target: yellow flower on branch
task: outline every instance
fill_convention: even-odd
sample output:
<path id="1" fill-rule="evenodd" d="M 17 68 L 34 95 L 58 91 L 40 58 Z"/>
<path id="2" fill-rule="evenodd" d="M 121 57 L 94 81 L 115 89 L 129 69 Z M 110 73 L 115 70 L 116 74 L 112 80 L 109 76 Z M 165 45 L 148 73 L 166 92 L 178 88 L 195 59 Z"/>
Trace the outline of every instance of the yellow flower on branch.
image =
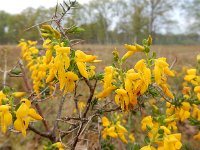
<path id="1" fill-rule="evenodd" d="M 187 71 L 187 75 L 185 75 L 184 80 L 190 82 L 194 85 L 198 85 L 200 82 L 200 76 L 197 76 L 197 70 L 195 69 L 188 69 Z"/>
<path id="2" fill-rule="evenodd" d="M 174 73 L 171 69 L 170 71 L 169 65 L 166 61 L 166 58 L 157 58 L 159 59 L 155 59 L 155 64 L 153 72 L 155 80 L 155 83 L 156 81 L 157 85 L 160 85 L 164 93 L 169 97 L 173 99 L 174 97 L 172 93 L 169 89 L 169 85 L 167 83 L 167 76 L 166 78 L 167 74 L 169 76 L 174 76 Z"/>
<path id="3" fill-rule="evenodd" d="M 112 127 L 107 127 L 103 129 L 102 134 L 102 135 L 105 140 L 107 136 L 109 136 L 113 138 L 117 138 L 118 136 L 115 130 L 115 126 L 110 126 Z"/>
<path id="4" fill-rule="evenodd" d="M 103 87 L 103 91 L 99 93 L 98 93 L 96 97 L 98 98 L 102 98 L 106 97 L 115 89 L 117 88 L 112 84 L 115 82 L 114 77 L 115 73 L 115 69 L 111 66 L 107 66 L 107 68 L 106 66 L 104 70 L 105 74 L 104 72 Z"/>
<path id="5" fill-rule="evenodd" d="M 102 125 L 105 127 L 107 127 L 111 125 L 111 123 L 108 119 L 108 118 L 104 116 L 103 118 L 102 116 Z"/>
<path id="6" fill-rule="evenodd" d="M 129 139 L 131 142 L 132 143 L 136 142 L 135 141 L 135 138 L 133 133 L 132 133 L 130 134 L 129 135 Z"/>
<path id="7" fill-rule="evenodd" d="M 140 149 L 141 150 L 156 150 L 153 146 L 147 145 L 149 146 L 145 146 Z"/>
<path id="8" fill-rule="evenodd" d="M 183 121 L 189 118 L 190 116 L 190 109 L 191 107 L 189 103 L 187 102 L 182 102 L 182 104 L 181 108 L 176 109 L 176 114 L 177 118 L 178 118 L 182 121 Z"/>
<path id="9" fill-rule="evenodd" d="M 0 105 L 1 105 L 3 100 L 6 100 L 6 95 L 2 92 L 4 91 L 0 91 Z"/>
<path id="10" fill-rule="evenodd" d="M 63 93 L 68 92 L 72 92 L 74 90 L 75 86 L 75 81 L 79 80 L 78 79 L 78 76 L 74 73 L 70 71 L 65 74 L 66 76 L 66 78 L 65 85 L 66 83 L 65 88 L 65 92 Z"/>
<path id="11" fill-rule="evenodd" d="M 176 133 L 176 134 L 165 135 L 164 138 L 163 144 L 157 148 L 159 149 L 157 150 L 170 150 L 174 149 L 172 150 L 177 150 L 181 149 L 182 145 L 181 141 L 180 143 L 181 138 L 181 134 L 180 133 Z"/>
<path id="12" fill-rule="evenodd" d="M 123 110 L 128 110 L 129 100 L 129 98 L 126 90 L 122 89 L 118 89 L 114 91 L 116 92 L 115 99 L 115 103 L 118 105 L 120 105 L 122 110 L 125 111 Z"/>
<path id="13" fill-rule="evenodd" d="M 13 96 L 17 98 L 18 98 L 22 97 L 26 95 L 26 92 L 16 92 L 12 93 Z"/>
<path id="14" fill-rule="evenodd" d="M 142 60 L 138 61 L 134 67 L 135 71 L 136 69 L 139 75 L 140 79 L 140 80 L 136 82 L 135 89 L 137 89 L 140 95 L 144 94 L 148 88 L 148 87 L 151 82 L 151 70 L 147 67 L 145 63 L 146 61 L 144 59 L 140 59 Z"/>
<path id="15" fill-rule="evenodd" d="M 120 123 L 120 121 L 116 121 L 118 122 L 116 123 L 115 124 L 110 122 L 107 117 L 102 117 L 102 125 L 105 127 L 102 132 L 102 135 L 104 139 L 108 137 L 106 136 L 109 136 L 113 138 L 115 138 L 119 137 L 122 141 L 122 142 L 127 143 L 128 143 L 128 142 L 125 137 L 125 134 L 128 132 L 125 127 L 123 127 Z M 133 136 L 132 138 L 134 138 Z"/>
<path id="16" fill-rule="evenodd" d="M 198 100 L 200 100 L 200 86 L 196 86 L 194 89 L 194 91 L 197 95 Z"/>
<path id="17" fill-rule="evenodd" d="M 10 112 L 9 113 L 10 106 L 6 105 L 1 105 L 0 107 L 0 111 L 1 125 L 1 130 L 4 134 L 7 130 L 8 126 L 12 124 L 12 116 Z"/>
<path id="18" fill-rule="evenodd" d="M 22 132 L 23 135 L 26 136 L 26 129 L 27 129 L 30 122 L 31 121 L 38 120 L 42 120 L 43 118 L 38 114 L 36 112 L 33 108 L 29 108 L 31 107 L 31 102 L 27 99 L 22 99 L 21 101 L 22 103 L 16 112 L 16 116 L 17 118 L 14 123 L 14 125 L 15 129 L 21 132 Z"/>
<path id="19" fill-rule="evenodd" d="M 124 55 L 122 58 L 122 61 L 124 61 L 131 56 L 137 52 L 141 52 L 144 51 L 144 47 L 140 45 L 136 44 L 135 45 L 131 45 L 125 44 L 125 46 L 124 44 L 125 48 L 129 51 L 125 54 Z"/>
<path id="20" fill-rule="evenodd" d="M 141 122 L 142 126 L 143 127 L 141 127 L 144 132 L 147 128 L 147 126 L 150 128 L 152 128 L 154 124 L 153 124 L 152 120 L 153 121 L 152 117 L 151 116 L 147 116 L 143 118 Z"/>
<path id="21" fill-rule="evenodd" d="M 133 70 L 135 69 L 131 69 L 127 71 L 125 81 L 124 80 L 125 84 L 125 89 L 128 93 L 129 99 L 130 99 L 130 103 L 133 107 L 134 106 L 137 104 L 137 94 L 138 94 L 136 90 L 135 85 L 136 81 L 140 79 L 139 73 L 137 73 Z"/>
<path id="22" fill-rule="evenodd" d="M 121 125 L 119 121 L 116 123 L 116 130 L 119 137 L 123 142 L 127 144 L 128 142 L 125 137 L 125 133 L 129 132 L 125 129 L 127 128 L 125 128 Z"/>
<path id="23" fill-rule="evenodd" d="M 193 105 L 193 110 L 191 116 L 199 121 L 200 121 L 200 110 L 198 106 L 198 105 L 193 104 L 192 107 Z"/>
<path id="24" fill-rule="evenodd" d="M 166 58 L 162 58 L 164 57 L 156 59 L 155 60 L 155 66 L 153 71 L 155 79 L 155 82 L 159 85 L 163 83 L 162 81 L 164 76 L 166 75 L 170 76 L 174 76 L 174 73 L 170 70 L 169 65 L 166 61 Z"/>
<path id="25" fill-rule="evenodd" d="M 200 131 L 195 135 L 194 134 L 193 139 L 196 140 L 200 140 Z"/>
<path id="26" fill-rule="evenodd" d="M 86 78 L 90 77 L 89 76 L 89 74 L 87 70 L 86 63 L 89 62 L 94 62 L 96 60 L 97 56 L 89 55 L 88 55 L 83 52 L 79 50 L 78 49 L 75 53 L 76 59 L 75 58 L 77 66 L 81 75 Z"/>
<path id="27" fill-rule="evenodd" d="M 61 142 L 57 142 L 53 144 L 52 145 L 52 146 L 58 148 L 58 150 L 64 150 L 64 147 L 62 143 Z"/>

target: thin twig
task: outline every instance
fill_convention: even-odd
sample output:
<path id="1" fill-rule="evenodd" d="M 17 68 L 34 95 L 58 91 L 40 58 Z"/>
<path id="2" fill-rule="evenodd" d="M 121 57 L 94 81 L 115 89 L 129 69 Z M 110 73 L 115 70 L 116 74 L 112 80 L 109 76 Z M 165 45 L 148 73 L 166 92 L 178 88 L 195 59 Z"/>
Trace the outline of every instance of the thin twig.
<path id="1" fill-rule="evenodd" d="M 50 134 L 46 133 L 44 133 L 40 131 L 33 127 L 34 126 L 29 125 L 28 128 L 30 130 L 39 135 L 43 137 L 49 138 L 50 136 Z"/>
<path id="2" fill-rule="evenodd" d="M 56 138 L 56 131 L 58 128 L 58 124 L 59 120 L 57 119 L 61 119 L 62 110 L 64 102 L 66 98 L 67 94 L 66 94 L 64 95 L 63 95 L 60 101 L 60 102 L 57 114 L 56 119 L 54 123 L 54 126 L 52 132 L 52 136 Z"/>
<path id="3" fill-rule="evenodd" d="M 97 83 L 97 79 L 95 82 L 94 86 L 92 86 L 88 79 L 84 78 L 84 80 L 88 86 L 90 90 L 90 95 L 87 101 L 87 103 L 86 107 L 85 112 L 84 112 L 82 117 L 85 118 L 89 110 L 91 103 L 94 93 Z"/>
<path id="4" fill-rule="evenodd" d="M 177 61 L 177 58 L 176 56 L 170 67 L 171 70 Z"/>
<path id="5" fill-rule="evenodd" d="M 24 30 L 24 32 L 25 32 L 31 29 L 46 23 L 54 21 L 57 21 L 59 19 L 51 19 L 46 21 L 45 21 L 34 25 Z"/>

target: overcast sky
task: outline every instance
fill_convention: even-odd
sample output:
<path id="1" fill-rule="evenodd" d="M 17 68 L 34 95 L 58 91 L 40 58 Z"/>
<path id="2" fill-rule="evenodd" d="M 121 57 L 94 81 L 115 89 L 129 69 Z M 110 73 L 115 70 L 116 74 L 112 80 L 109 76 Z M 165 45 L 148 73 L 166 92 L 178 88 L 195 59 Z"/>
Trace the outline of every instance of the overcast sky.
<path id="1" fill-rule="evenodd" d="M 0 5 L 0 10 L 3 10 L 9 13 L 13 14 L 20 13 L 20 12 L 28 7 L 38 8 L 39 6 L 43 6 L 47 8 L 52 7 L 56 5 L 57 1 L 57 0 L 0 0 L 1 4 Z M 80 3 L 86 3 L 91 0 L 76 0 Z M 64 1 L 62 0 L 58 0 L 60 2 Z"/>
<path id="2" fill-rule="evenodd" d="M 28 7 L 38 8 L 38 7 L 42 6 L 46 8 L 52 7 L 56 6 L 57 2 L 57 0 L 0 0 L 0 11 L 3 10 L 11 14 L 15 14 L 20 13 L 25 9 Z M 173 17 L 178 22 L 175 28 L 173 29 L 172 29 L 174 33 L 183 33 L 187 27 L 184 19 L 181 19 L 182 17 L 178 10 L 176 11 Z M 84 4 L 82 3 L 87 3 L 92 0 L 75 0 L 78 2 Z M 62 3 L 64 1 L 62 0 L 58 0 L 58 2 Z M 69 0 L 65 0 L 67 1 Z M 70 0 L 72 1 L 74 0 Z"/>

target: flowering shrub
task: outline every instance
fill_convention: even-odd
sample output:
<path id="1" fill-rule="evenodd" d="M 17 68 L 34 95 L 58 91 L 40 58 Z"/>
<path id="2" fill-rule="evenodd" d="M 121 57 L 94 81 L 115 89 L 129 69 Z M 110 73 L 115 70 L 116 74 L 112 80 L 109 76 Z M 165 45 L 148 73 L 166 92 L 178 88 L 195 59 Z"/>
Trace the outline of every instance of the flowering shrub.
<path id="1" fill-rule="evenodd" d="M 71 44 L 69 39 L 64 36 L 62 31 L 60 31 L 47 24 L 41 26 L 41 34 L 43 41 L 42 47 L 38 48 L 36 41 L 31 41 L 21 40 L 19 46 L 21 49 L 21 57 L 22 61 L 20 61 L 21 75 L 24 81 L 27 91 L 25 92 L 16 92 L 16 90 L 10 87 L 4 87 L 0 93 L 0 107 L 1 131 L 6 134 L 7 130 L 21 133 L 25 138 L 29 130 L 51 141 L 43 147 L 48 150 L 53 149 L 75 149 L 78 142 L 89 134 L 88 130 L 96 129 L 102 149 L 114 149 L 118 138 L 125 144 L 127 149 L 131 149 L 152 150 L 156 149 L 161 150 L 177 150 L 183 147 L 181 135 L 179 128 L 183 122 L 199 128 L 200 122 L 200 77 L 199 72 L 200 59 L 198 55 L 198 64 L 197 68 L 188 69 L 185 75 L 182 92 L 172 92 L 167 80 L 175 76 L 175 72 L 164 57 L 157 58 L 155 53 L 151 50 L 152 39 L 151 36 L 144 40 L 142 45 L 136 44 L 131 45 L 127 44 L 123 45 L 127 51 L 121 58 L 117 50 L 113 51 L 113 63 L 105 67 L 104 72 L 95 72 L 96 65 L 104 60 L 98 60 L 97 56 L 86 53 L 80 50 L 75 50 Z M 53 99 L 51 98 L 59 99 L 55 106 L 57 111 L 56 116 L 53 120 L 53 123 L 49 123 L 48 118 L 51 118 L 51 114 L 43 114 L 43 110 L 49 107 L 45 101 Z M 65 101 L 70 101 L 74 102 L 74 111 L 71 115 L 63 113 L 63 106 Z M 129 68 L 125 65 L 127 59 L 133 58 L 135 53 L 140 53 L 143 58 L 139 60 Z M 138 123 L 141 119 L 140 125 L 134 126 L 130 123 L 135 117 Z M 77 89 L 83 85 L 89 89 L 88 93 L 83 93 L 84 89 Z M 195 140 L 200 140 L 200 132 L 198 130 L 194 137 Z M 38 122 L 42 122 L 44 129 L 37 126 Z M 133 136 L 139 133 L 141 136 L 138 140 Z M 45 108 L 41 108 L 41 103 L 45 103 Z M 143 138 L 144 142 L 140 139 Z"/>

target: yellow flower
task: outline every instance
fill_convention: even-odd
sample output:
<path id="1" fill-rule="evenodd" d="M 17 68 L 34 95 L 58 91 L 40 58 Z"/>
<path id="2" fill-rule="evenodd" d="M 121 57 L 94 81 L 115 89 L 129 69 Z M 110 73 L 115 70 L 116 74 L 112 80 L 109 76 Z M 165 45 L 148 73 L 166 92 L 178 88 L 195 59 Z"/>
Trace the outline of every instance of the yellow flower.
<path id="1" fill-rule="evenodd" d="M 8 126 L 12 124 L 12 116 L 10 112 L 9 111 L 10 106 L 5 105 L 1 105 L 0 107 L 0 111 L 1 125 L 1 130 L 4 134 L 7 130 Z"/>
<path id="2" fill-rule="evenodd" d="M 12 93 L 13 96 L 17 98 L 18 98 L 22 97 L 26 95 L 26 92 L 16 92 Z"/>
<path id="3" fill-rule="evenodd" d="M 128 58 L 132 56 L 135 52 L 133 51 L 129 51 L 123 55 L 122 60 L 123 61 L 124 61 Z"/>
<path id="4" fill-rule="evenodd" d="M 57 45 L 55 46 L 54 47 L 55 51 L 56 49 L 56 56 L 54 60 L 54 62 L 56 66 L 58 69 L 58 70 L 62 68 L 68 69 L 68 68 L 70 64 L 70 60 L 68 56 L 70 52 L 70 47 L 62 47 L 58 45 Z"/>
<path id="5" fill-rule="evenodd" d="M 89 78 L 93 77 L 95 74 L 95 72 L 96 66 L 90 66 L 89 69 L 89 73 L 88 71 Z"/>
<path id="6" fill-rule="evenodd" d="M 171 134 L 171 132 L 168 128 L 164 126 L 160 126 L 160 129 L 163 129 L 165 134 Z"/>
<path id="7" fill-rule="evenodd" d="M 125 47 L 128 51 L 122 58 L 122 61 L 124 61 L 129 57 L 133 55 L 134 53 L 138 52 L 142 52 L 144 49 L 144 47 L 140 45 L 136 44 L 134 45 L 130 45 L 126 44 L 124 45 Z"/>
<path id="8" fill-rule="evenodd" d="M 66 73 L 66 79 L 65 83 L 66 83 L 65 87 L 65 91 L 68 92 L 72 92 L 74 90 L 75 86 L 75 81 L 79 80 L 78 79 L 78 76 L 74 73 L 69 71 L 69 72 Z"/>
<path id="9" fill-rule="evenodd" d="M 118 136 L 115 130 L 115 126 L 111 126 L 111 127 L 108 128 L 108 127 L 103 130 L 102 133 L 103 138 L 106 139 L 107 136 L 109 136 L 113 138 L 117 138 Z"/>
<path id="10" fill-rule="evenodd" d="M 187 74 L 184 78 L 184 80 L 190 82 L 195 85 L 198 85 L 197 78 L 198 78 L 196 74 L 197 70 L 195 69 L 188 69 L 187 72 Z"/>
<path id="11" fill-rule="evenodd" d="M 194 92 L 197 93 L 197 97 L 199 101 L 200 99 L 200 86 L 196 86 L 194 89 Z"/>
<path id="12" fill-rule="evenodd" d="M 174 76 L 174 73 L 169 69 L 169 65 L 166 61 L 166 58 L 157 58 L 159 59 L 155 59 L 155 64 L 153 72 L 154 73 L 155 81 L 159 86 L 162 82 L 163 84 L 162 80 L 164 79 L 161 79 L 165 76 L 163 75 Z"/>
<path id="13" fill-rule="evenodd" d="M 78 107 L 80 111 L 83 111 L 84 107 L 85 109 L 86 103 L 82 101 L 81 101 L 78 102 Z"/>
<path id="14" fill-rule="evenodd" d="M 111 125 L 111 123 L 108 119 L 107 117 L 102 117 L 102 125 L 105 127 L 107 127 Z"/>
<path id="15" fill-rule="evenodd" d="M 169 89 L 169 85 L 167 84 L 162 84 L 160 85 L 163 91 L 169 98 L 174 99 L 174 97 L 172 93 Z"/>
<path id="16" fill-rule="evenodd" d="M 165 136 L 164 141 L 164 145 L 163 146 L 164 150 L 173 150 L 171 149 L 176 150 L 177 150 L 181 149 L 182 145 L 180 141 L 181 139 L 181 134 L 179 133 L 175 134 L 173 134 Z"/>
<path id="17" fill-rule="evenodd" d="M 86 78 L 88 78 L 88 74 L 86 66 L 86 62 L 94 62 L 96 60 L 97 56 L 89 55 L 88 55 L 83 52 L 79 50 L 78 49 L 75 53 L 76 59 L 75 58 L 77 66 L 81 75 Z"/>
<path id="18" fill-rule="evenodd" d="M 0 93 L 0 106 L 2 104 L 2 100 L 6 100 L 6 96 L 1 90 Z"/>
<path id="19" fill-rule="evenodd" d="M 181 108 L 177 109 L 176 110 L 177 117 L 182 121 L 183 121 L 189 118 L 190 116 L 190 111 L 189 111 L 191 106 L 190 105 L 188 102 L 182 102 L 182 104 Z"/>
<path id="20" fill-rule="evenodd" d="M 154 127 L 153 126 L 152 117 L 150 116 L 146 116 L 148 117 L 144 117 L 141 122 L 142 126 L 143 127 L 141 127 L 144 132 L 147 128 L 147 126 L 150 128 Z"/>
<path id="21" fill-rule="evenodd" d="M 136 142 L 135 141 L 135 138 L 133 133 L 131 133 L 130 135 L 129 133 L 129 138 L 132 143 Z"/>
<path id="22" fill-rule="evenodd" d="M 125 128 L 121 125 L 119 121 L 116 123 L 116 130 L 120 139 L 125 143 L 127 144 L 128 142 L 125 137 L 125 133 L 129 132 L 125 129 L 127 128 Z"/>
<path id="23" fill-rule="evenodd" d="M 168 129 L 175 131 L 177 131 L 177 126 L 176 121 L 172 121 L 174 122 L 169 122 L 167 126 Z"/>
<path id="24" fill-rule="evenodd" d="M 139 76 L 140 80 L 138 80 L 135 84 L 135 89 L 137 89 L 137 92 L 135 93 L 139 93 L 141 95 L 145 93 L 148 88 L 148 87 L 151 82 L 151 72 L 149 68 L 148 69 L 145 63 L 146 62 L 143 58 L 142 60 L 138 61 L 134 67 L 134 69 L 138 71 Z"/>
<path id="25" fill-rule="evenodd" d="M 49 39 L 46 39 L 43 43 L 43 47 L 47 49 L 48 49 L 52 48 L 51 42 L 53 42 Z"/>
<path id="26" fill-rule="evenodd" d="M 155 148 L 149 145 L 147 146 L 145 146 L 140 149 L 141 150 L 157 150 Z"/>
<path id="27" fill-rule="evenodd" d="M 127 94 L 127 91 L 123 89 L 118 89 L 114 92 L 116 92 L 115 99 L 115 101 L 117 105 L 121 105 L 121 108 L 124 112 L 124 110 L 128 110 L 129 100 L 129 98 Z"/>
<path id="28" fill-rule="evenodd" d="M 199 93 L 200 93 L 200 86 L 196 86 L 194 89 L 194 92 Z"/>
<path id="29" fill-rule="evenodd" d="M 98 98 L 102 98 L 106 97 L 115 89 L 117 88 L 115 86 L 111 86 L 107 88 L 102 91 L 103 92 L 98 93 L 96 97 Z"/>
<path id="30" fill-rule="evenodd" d="M 62 143 L 61 142 L 57 142 L 53 144 L 52 145 L 52 146 L 58 148 L 58 150 L 64 150 L 64 147 Z"/>
<path id="31" fill-rule="evenodd" d="M 200 140 L 200 132 L 197 133 L 197 134 L 193 136 L 193 139 L 196 140 Z"/>
<path id="32" fill-rule="evenodd" d="M 103 87 L 103 91 L 98 94 L 97 93 L 97 98 L 102 98 L 106 97 L 115 89 L 117 88 L 113 85 L 113 84 L 115 80 L 113 79 L 115 74 L 115 71 L 113 67 L 111 66 L 107 66 L 107 68 L 106 66 L 104 70 L 105 74 L 104 72 Z"/>
<path id="33" fill-rule="evenodd" d="M 31 102 L 27 99 L 22 99 L 21 101 L 22 103 L 16 112 L 16 116 L 17 118 L 14 123 L 14 125 L 15 129 L 21 132 L 22 132 L 23 135 L 26 136 L 26 129 L 27 129 L 30 122 L 30 121 L 35 120 L 42 120 L 43 118 L 38 114 L 36 112 L 33 108 L 30 108 L 31 104 Z"/>
<path id="34" fill-rule="evenodd" d="M 196 120 L 200 121 L 200 111 L 197 105 L 193 104 L 193 108 L 192 117 L 198 119 Z"/>

